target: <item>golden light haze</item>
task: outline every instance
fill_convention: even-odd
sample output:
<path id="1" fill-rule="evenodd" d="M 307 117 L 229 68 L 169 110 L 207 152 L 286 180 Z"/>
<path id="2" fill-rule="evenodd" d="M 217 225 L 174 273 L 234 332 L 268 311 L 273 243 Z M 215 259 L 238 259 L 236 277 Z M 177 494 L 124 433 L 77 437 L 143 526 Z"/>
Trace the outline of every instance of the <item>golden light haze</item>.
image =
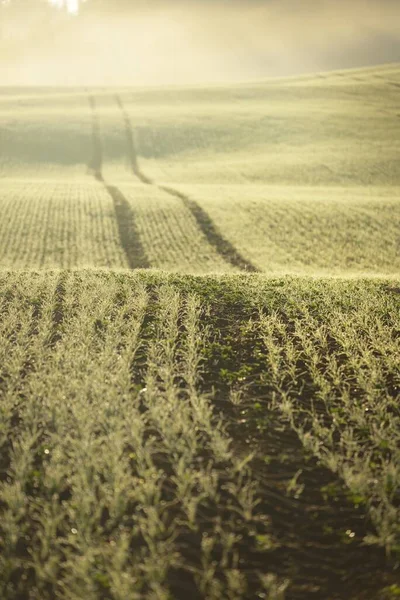
<path id="1" fill-rule="evenodd" d="M 80 0 L 49 0 L 50 4 L 52 4 L 60 8 L 64 8 L 65 7 L 69 13 L 74 14 L 78 14 L 79 10 Z"/>
<path id="2" fill-rule="evenodd" d="M 128 15 L 115 11 L 103 16 L 71 18 L 48 29 L 35 17 L 34 11 L 13 23 L 1 22 L 0 57 L 0 79 L 2 85 L 147 85 L 237 81 L 382 63 L 400 60 L 400 3 L 396 0 L 312 0 L 300 2 L 296 0 L 238 1 L 225 2 L 221 0 L 199 2 L 193 1 L 152 2 L 131 11 Z"/>

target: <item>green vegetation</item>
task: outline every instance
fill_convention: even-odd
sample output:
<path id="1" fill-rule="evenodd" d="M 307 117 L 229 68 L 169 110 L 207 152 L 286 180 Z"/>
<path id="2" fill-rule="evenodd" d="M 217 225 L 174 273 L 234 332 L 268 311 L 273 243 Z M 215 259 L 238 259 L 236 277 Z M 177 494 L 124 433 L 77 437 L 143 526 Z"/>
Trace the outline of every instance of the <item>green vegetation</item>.
<path id="1" fill-rule="evenodd" d="M 0 153 L 1 209 L 25 231 L 35 231 L 35 244 L 44 249 L 25 258 L 5 244 L 0 249 L 1 265 L 19 268 L 102 266 L 116 268 L 129 266 L 115 248 L 111 200 L 102 184 L 89 178 L 95 160 L 106 183 L 117 187 L 131 206 L 147 263 L 155 268 L 192 273 L 238 270 L 236 265 L 224 260 L 210 243 L 187 204 L 165 190 L 171 188 L 204 210 L 218 229 L 249 263 L 259 270 L 273 274 L 312 274 L 325 276 L 398 275 L 400 266 L 398 249 L 400 166 L 400 122 L 398 112 L 399 67 L 395 65 L 384 68 L 334 73 L 321 77 L 296 78 L 232 87 L 139 90 L 93 91 L 90 98 L 83 90 L 38 89 L 12 90 L 0 97 L 0 117 L 2 121 L 2 149 Z M 51 221 L 59 217 L 71 242 L 60 242 L 59 223 L 50 222 L 46 229 L 30 222 L 38 201 L 47 206 L 57 204 L 56 197 L 63 207 L 46 210 Z M 77 214 L 76 202 L 85 206 L 84 215 Z M 77 239 L 83 234 L 86 247 Z M 20 204 L 29 206 L 29 210 L 20 210 Z M 26 183 L 25 190 L 16 189 Z"/>
<path id="2" fill-rule="evenodd" d="M 79 184 L 74 183 L 13 181 L 2 189 L 1 198 L 2 218 L 0 224 L 0 260 L 3 268 L 79 268 L 86 267 L 127 268 L 128 264 L 119 240 L 113 205 L 107 193 L 95 183 Z"/>
<path id="3" fill-rule="evenodd" d="M 59 90 L 9 90 L 1 95 L 0 221 L 0 597 L 6 600 L 63 600 L 300 599 L 381 600 L 398 597 L 400 565 L 400 419 L 399 140 L 400 126 L 395 85 L 400 85 L 400 68 L 396 66 L 227 88 L 105 91 Z"/>

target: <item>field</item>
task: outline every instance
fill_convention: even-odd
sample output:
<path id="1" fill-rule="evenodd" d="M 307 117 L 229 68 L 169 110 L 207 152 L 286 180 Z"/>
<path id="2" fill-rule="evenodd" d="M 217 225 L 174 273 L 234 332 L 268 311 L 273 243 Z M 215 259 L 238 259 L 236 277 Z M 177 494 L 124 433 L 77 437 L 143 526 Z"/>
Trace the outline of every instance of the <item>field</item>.
<path id="1" fill-rule="evenodd" d="M 400 101 L 400 65 L 385 66 L 231 86 L 132 89 L 0 88 L 0 585 L 0 598 L 7 600 L 179 600 L 183 599 L 354 600 L 390 600 L 400 596 Z"/>

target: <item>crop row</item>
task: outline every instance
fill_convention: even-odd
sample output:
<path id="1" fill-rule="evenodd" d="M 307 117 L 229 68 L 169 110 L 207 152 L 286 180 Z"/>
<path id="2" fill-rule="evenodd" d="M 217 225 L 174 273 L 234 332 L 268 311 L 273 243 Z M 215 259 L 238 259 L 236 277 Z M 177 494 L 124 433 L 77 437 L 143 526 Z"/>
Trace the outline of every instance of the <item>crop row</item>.
<path id="1" fill-rule="evenodd" d="M 0 227 L 0 264 L 2 268 L 70 268 L 90 266 L 97 267 L 120 268 L 126 267 L 125 257 L 119 243 L 118 235 L 113 206 L 106 192 L 98 184 L 73 184 L 49 182 L 22 183 L 12 182 L 4 186 L 0 200 L 2 215 Z"/>
<path id="2" fill-rule="evenodd" d="M 350 190 L 322 188 L 313 190 L 305 188 L 299 189 L 256 186 L 244 189 L 240 186 L 217 187 L 181 186 L 207 210 L 213 220 L 238 249 L 265 272 L 322 273 L 339 275 L 347 273 L 360 274 L 397 274 L 400 266 L 398 247 L 398 230 L 400 226 L 399 202 L 394 191 L 378 189 L 367 198 L 361 189 Z"/>
<path id="3" fill-rule="evenodd" d="M 0 226 L 0 264 L 2 268 L 79 268 L 86 267 L 127 268 L 128 264 L 120 236 L 113 199 L 101 183 L 36 182 L 32 184 L 16 182 L 7 182 L 1 195 L 2 219 Z M 171 271 L 192 272 L 205 272 L 226 271 L 230 266 L 210 244 L 191 214 L 181 201 L 157 189 L 135 185 L 121 184 L 120 189 L 130 206 L 135 222 L 135 227 L 129 224 L 127 215 L 123 215 L 123 225 L 126 230 L 125 243 L 134 249 L 140 241 L 150 266 Z"/>
<path id="4" fill-rule="evenodd" d="M 306 453 L 338 477 L 322 492 L 337 500 L 341 494 L 341 481 L 345 488 L 347 497 L 356 509 L 364 512 L 373 529 L 363 537 L 363 543 L 383 547 L 388 555 L 398 557 L 400 549 L 400 415 L 398 403 L 400 395 L 400 319 L 399 287 L 392 283 L 359 281 L 263 280 L 255 278 L 240 292 L 242 305 L 251 307 L 248 320 L 242 315 L 238 325 L 232 317 L 222 336 L 220 331 L 217 356 L 212 356 L 212 361 L 220 360 L 223 378 L 250 399 L 245 409 L 246 419 L 262 431 L 268 431 L 271 410 L 280 415 L 302 444 Z M 238 285 L 229 285 L 230 293 L 238 298 Z M 251 402 L 256 388 L 260 401 Z M 225 340 L 235 339 L 234 350 Z"/>
<path id="5" fill-rule="evenodd" d="M 205 272 L 226 271 L 230 269 L 230 265 L 224 260 L 208 242 L 206 237 L 200 230 L 194 218 L 188 210 L 179 199 L 171 197 L 167 194 L 155 188 L 154 189 L 122 185 L 121 187 L 134 210 L 136 221 L 144 249 L 152 266 L 169 271 L 192 272 Z"/>
<path id="6" fill-rule="evenodd" d="M 257 487 L 248 470 L 249 455 L 236 451 L 221 419 L 213 409 L 213 398 L 200 390 L 202 356 L 206 332 L 200 325 L 204 311 L 197 297 L 162 284 L 151 292 L 139 279 L 85 273 L 63 274 L 1 275 L 1 363 L 0 370 L 1 418 L 0 529 L 0 589 L 2 598 L 67 598 L 71 600 L 91 598 L 148 599 L 186 598 L 189 592 L 200 597 L 237 599 L 262 592 L 278 599 L 286 584 L 270 573 L 265 559 L 274 545 L 267 517 L 258 511 Z M 243 564 L 249 554 L 254 557 L 251 563 Z"/>
<path id="7" fill-rule="evenodd" d="M 343 302 L 353 302 L 341 289 L 341 293 L 318 298 L 318 306 L 303 301 L 297 304 L 294 318 L 290 319 L 280 310 L 260 314 L 260 319 L 253 325 L 258 329 L 267 352 L 266 371 L 262 376 L 272 389 L 272 405 L 281 412 L 298 435 L 306 450 L 314 455 L 319 462 L 338 475 L 348 488 L 351 500 L 356 505 L 365 507 L 377 532 L 365 537 L 363 542 L 383 546 L 388 553 L 400 551 L 400 415 L 398 403 L 400 392 L 400 339 L 398 327 L 399 306 L 366 295 L 359 299 L 359 305 L 343 309 Z"/>

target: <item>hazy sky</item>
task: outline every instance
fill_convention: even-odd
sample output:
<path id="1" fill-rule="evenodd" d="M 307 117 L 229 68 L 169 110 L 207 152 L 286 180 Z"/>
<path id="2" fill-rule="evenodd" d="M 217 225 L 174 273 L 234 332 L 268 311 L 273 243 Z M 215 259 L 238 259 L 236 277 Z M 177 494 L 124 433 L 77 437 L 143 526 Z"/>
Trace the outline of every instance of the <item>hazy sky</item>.
<path id="1" fill-rule="evenodd" d="M 51 84 L 147 84 L 242 80 L 400 61 L 400 0 L 150 0 L 123 17 L 118 13 L 96 18 L 72 17 L 47 33 L 32 11 L 11 31 L 8 23 L 0 23 L 3 47 L 0 56 L 0 83 Z M 70 0 L 70 9 L 76 9 L 76 0 Z M 139 6 L 132 0 L 132 7 Z"/>
<path id="2" fill-rule="evenodd" d="M 80 2 L 80 0 L 49 0 L 50 4 L 52 4 L 60 8 L 62 8 L 65 6 L 68 11 L 72 14 L 78 14 L 79 10 Z"/>

